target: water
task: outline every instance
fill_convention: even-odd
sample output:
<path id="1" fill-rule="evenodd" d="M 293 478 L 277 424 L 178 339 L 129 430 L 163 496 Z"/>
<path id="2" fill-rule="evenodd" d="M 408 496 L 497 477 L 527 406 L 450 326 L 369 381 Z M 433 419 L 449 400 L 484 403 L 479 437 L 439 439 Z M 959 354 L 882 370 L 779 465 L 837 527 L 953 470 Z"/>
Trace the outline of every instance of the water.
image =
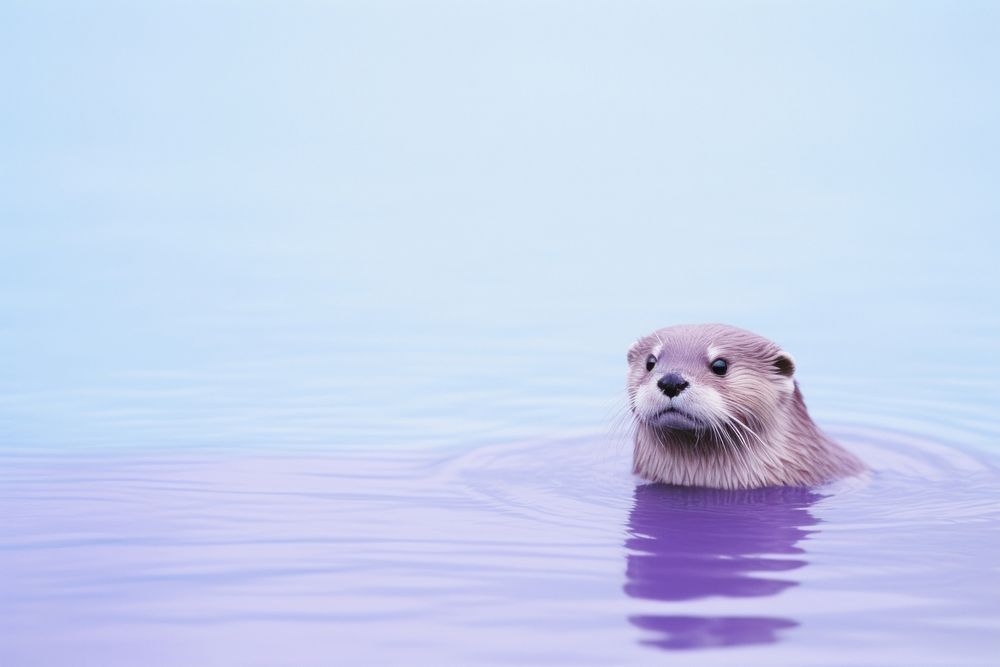
<path id="1" fill-rule="evenodd" d="M 0 639 L 2 665 L 626 664 L 987 665 L 1000 650 L 1000 429 L 998 245 L 997 15 L 991 6 L 674 6 L 664 3 L 383 3 L 199 4 L 197 11 L 172 3 L 69 5 L 43 2 L 0 8 L 0 74 L 13 101 L 0 108 Z M 629 474 L 629 445 L 621 430 L 625 350 L 635 337 L 667 323 L 726 321 L 774 338 L 795 356 L 803 394 L 819 425 L 872 466 L 872 475 L 820 488 L 726 492 L 649 487 Z"/>
<path id="2" fill-rule="evenodd" d="M 304 453 L 127 451 L 112 455 L 8 455 L 5 459 L 3 562 L 10 577 L 3 584 L 6 664 L 309 664 L 389 662 L 617 664 L 654 661 L 653 650 L 688 651 L 684 661 L 713 663 L 733 659 L 791 664 L 867 663 L 894 664 L 985 664 L 994 651 L 1000 609 L 994 553 L 1000 542 L 996 467 L 953 446 L 903 433 L 855 428 L 834 431 L 879 470 L 872 478 L 822 489 L 684 490 L 638 484 L 627 472 L 627 455 L 609 450 L 604 440 L 571 438 L 457 448 L 352 448 Z"/>

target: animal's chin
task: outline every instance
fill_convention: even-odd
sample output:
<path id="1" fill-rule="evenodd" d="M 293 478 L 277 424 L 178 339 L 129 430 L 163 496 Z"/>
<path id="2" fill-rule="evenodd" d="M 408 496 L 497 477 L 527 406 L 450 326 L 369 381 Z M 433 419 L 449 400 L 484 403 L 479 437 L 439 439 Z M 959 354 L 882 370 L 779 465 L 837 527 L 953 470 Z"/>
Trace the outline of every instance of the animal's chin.
<path id="1" fill-rule="evenodd" d="M 675 430 L 696 430 L 702 427 L 701 423 L 697 421 L 685 413 L 674 408 L 670 407 L 659 411 L 645 421 L 650 425 L 657 428 Z"/>

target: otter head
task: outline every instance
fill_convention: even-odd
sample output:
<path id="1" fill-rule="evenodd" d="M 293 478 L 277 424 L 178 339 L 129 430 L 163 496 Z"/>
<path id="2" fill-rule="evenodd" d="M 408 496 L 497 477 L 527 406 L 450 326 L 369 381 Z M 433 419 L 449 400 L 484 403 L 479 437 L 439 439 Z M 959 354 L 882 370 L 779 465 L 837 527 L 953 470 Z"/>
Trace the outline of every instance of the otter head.
<path id="1" fill-rule="evenodd" d="M 632 470 L 648 480 L 672 484 L 721 488 L 755 488 L 767 486 L 800 486 L 817 484 L 865 471 L 865 464 L 824 435 L 811 420 L 794 379 L 795 364 L 791 356 L 769 340 L 729 325 L 679 325 L 659 330 L 636 341 L 628 350 L 628 397 L 636 428 Z"/>
<path id="2" fill-rule="evenodd" d="M 767 430 L 781 413 L 782 406 L 795 395 L 795 384 L 792 378 L 795 367 L 792 357 L 771 341 L 750 332 L 726 325 L 677 325 L 661 329 L 636 341 L 628 350 L 628 369 L 627 385 L 630 408 L 638 425 L 664 436 L 688 433 L 695 436 L 719 434 L 734 431 L 760 433 Z"/>

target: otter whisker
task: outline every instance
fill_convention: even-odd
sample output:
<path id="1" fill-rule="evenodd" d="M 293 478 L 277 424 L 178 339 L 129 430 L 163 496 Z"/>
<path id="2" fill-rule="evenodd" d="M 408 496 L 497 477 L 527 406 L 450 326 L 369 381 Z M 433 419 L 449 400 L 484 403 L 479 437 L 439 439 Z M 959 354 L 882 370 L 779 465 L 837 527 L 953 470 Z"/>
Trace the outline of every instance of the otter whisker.
<path id="1" fill-rule="evenodd" d="M 724 449 L 729 455 L 720 459 L 717 464 L 723 468 L 731 466 L 742 482 L 748 482 L 752 476 L 750 466 L 747 460 L 742 440 L 736 441 L 733 436 L 739 436 L 727 429 L 725 423 L 721 422 L 713 425 L 716 441 L 722 444 Z"/>
<path id="2" fill-rule="evenodd" d="M 761 437 L 752 429 L 746 424 L 739 420 L 736 416 L 730 414 L 726 416 L 735 424 L 743 428 L 746 432 L 755 437 L 762 446 L 766 448 L 768 446 Z"/>
<path id="3" fill-rule="evenodd" d="M 755 450 L 756 456 L 765 458 L 771 466 L 776 467 L 781 465 L 779 461 L 773 456 L 771 449 L 763 439 L 751 428 L 738 419 L 735 415 L 729 415 L 729 417 L 735 425 L 737 425 L 744 429 L 748 433 L 757 439 L 761 446 Z"/>
<path id="4" fill-rule="evenodd" d="M 750 453 L 750 449 L 748 444 L 738 431 L 726 428 L 727 424 L 722 427 L 728 435 L 729 441 L 733 442 L 734 436 L 739 442 L 739 446 L 735 447 L 738 461 L 741 465 L 747 481 L 752 477 L 752 472 L 751 465 L 747 458 Z"/>

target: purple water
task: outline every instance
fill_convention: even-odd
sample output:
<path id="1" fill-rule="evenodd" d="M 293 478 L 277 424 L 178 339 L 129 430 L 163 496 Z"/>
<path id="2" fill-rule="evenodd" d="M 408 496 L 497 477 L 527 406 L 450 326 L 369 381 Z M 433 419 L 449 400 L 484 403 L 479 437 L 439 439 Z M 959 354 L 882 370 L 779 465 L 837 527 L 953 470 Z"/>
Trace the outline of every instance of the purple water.
<path id="1" fill-rule="evenodd" d="M 14 665 L 343 664 L 623 664 L 659 662 L 658 652 L 683 653 L 684 664 L 969 664 L 988 664 L 998 647 L 1000 575 L 995 555 L 1000 547 L 1000 475 L 988 458 L 906 433 L 845 426 L 830 430 L 876 468 L 873 475 L 819 489 L 701 490 L 642 484 L 628 473 L 628 449 L 604 436 L 481 445 L 287 452 L 123 451 L 90 455 L 8 451 L 3 459 L 2 663 Z"/>

